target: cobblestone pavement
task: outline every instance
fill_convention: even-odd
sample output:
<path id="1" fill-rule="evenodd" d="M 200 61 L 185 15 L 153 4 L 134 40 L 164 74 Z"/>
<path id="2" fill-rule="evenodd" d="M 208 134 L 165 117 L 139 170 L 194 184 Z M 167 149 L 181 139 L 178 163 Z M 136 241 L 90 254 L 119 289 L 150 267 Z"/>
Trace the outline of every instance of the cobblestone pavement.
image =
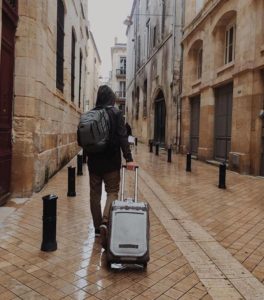
<path id="1" fill-rule="evenodd" d="M 24 203 L 10 201 L 6 207 L 0 209 L 7 209 L 9 215 L 0 224 L 0 299 L 117 299 L 201 299 L 206 300 L 212 298 L 174 242 L 158 219 L 152 211 L 150 216 L 151 226 L 151 238 L 150 242 L 151 258 L 146 271 L 135 269 L 107 270 L 104 252 L 101 248 L 99 239 L 94 237 L 94 229 L 92 224 L 89 203 L 89 191 L 87 170 L 84 165 L 84 175 L 77 177 L 76 187 L 77 197 L 67 197 L 67 168 L 65 168 L 52 178 L 43 190 Z M 42 237 L 42 196 L 55 193 L 58 197 L 57 234 L 58 249 L 53 252 L 40 252 Z M 17 209 L 10 213 L 10 209 Z"/>
<path id="2" fill-rule="evenodd" d="M 231 172 L 227 172 L 227 190 L 217 189 L 218 177 L 218 169 L 213 166 L 192 160 L 192 173 L 185 173 L 185 156 L 173 155 L 173 163 L 167 164 L 165 151 L 158 157 L 148 152 L 147 146 L 139 145 L 134 154 L 140 165 L 139 198 L 148 201 L 151 207 L 150 216 L 151 229 L 150 250 L 151 259 L 146 271 L 131 268 L 112 270 L 106 268 L 105 255 L 101 248 L 99 240 L 94 235 L 89 205 L 89 191 L 87 169 L 84 167 L 84 175 L 77 177 L 76 187 L 77 197 L 67 197 L 67 171 L 66 167 L 54 176 L 40 193 L 35 194 L 25 202 L 14 199 L 0 210 L 0 299 L 188 299 L 264 299 L 264 292 L 262 283 L 264 276 L 263 257 L 263 199 L 264 183 L 263 179 L 244 176 Z M 50 193 L 58 195 L 57 235 L 58 249 L 50 253 L 40 251 L 42 236 L 42 196 Z M 132 179 L 130 174 L 128 180 L 130 193 L 132 189 Z"/>
<path id="3" fill-rule="evenodd" d="M 206 273 L 209 274 L 210 264 L 212 260 L 224 277 L 228 279 L 245 298 L 254 299 L 264 299 L 263 285 L 256 283 L 255 277 L 263 284 L 264 278 L 264 212 L 263 208 L 264 192 L 264 179 L 250 176 L 243 176 L 231 171 L 227 171 L 226 181 L 227 189 L 218 189 L 218 168 L 200 161 L 192 160 L 192 172 L 185 172 L 186 160 L 184 155 L 173 155 L 172 163 L 167 163 L 167 156 L 165 150 L 161 151 L 159 156 L 149 152 L 146 146 L 138 145 L 135 157 L 144 171 L 142 175 L 142 180 L 153 181 L 149 188 L 155 191 L 155 185 L 163 190 L 160 196 L 161 201 L 178 221 L 179 225 L 189 234 L 188 238 L 194 239 L 205 252 L 210 261 Z M 204 276 L 192 265 L 200 279 Z M 237 279 L 244 277 L 244 283 L 238 283 Z M 180 247 L 185 256 L 190 255 L 185 251 Z M 231 254 L 236 260 L 230 258 Z M 240 288 L 244 285 L 243 292 Z M 151 178 L 147 176 L 151 173 Z M 169 224 L 168 228 L 173 227 Z M 204 246 L 206 241 L 208 245 Z M 259 292 L 255 293 L 259 288 Z"/>

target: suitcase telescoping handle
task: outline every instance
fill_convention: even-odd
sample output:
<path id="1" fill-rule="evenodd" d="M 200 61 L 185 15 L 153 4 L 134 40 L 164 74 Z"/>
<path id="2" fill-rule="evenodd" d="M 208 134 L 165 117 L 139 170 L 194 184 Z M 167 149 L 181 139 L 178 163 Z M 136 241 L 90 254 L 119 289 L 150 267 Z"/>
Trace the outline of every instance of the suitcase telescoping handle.
<path id="1" fill-rule="evenodd" d="M 125 178 L 125 171 L 127 168 L 127 166 L 126 165 L 122 165 L 122 169 L 121 182 L 121 201 L 124 201 L 124 194 Z M 134 167 L 135 172 L 135 176 L 134 193 L 134 202 L 137 202 L 138 195 L 138 166 L 136 166 L 137 167 Z"/>

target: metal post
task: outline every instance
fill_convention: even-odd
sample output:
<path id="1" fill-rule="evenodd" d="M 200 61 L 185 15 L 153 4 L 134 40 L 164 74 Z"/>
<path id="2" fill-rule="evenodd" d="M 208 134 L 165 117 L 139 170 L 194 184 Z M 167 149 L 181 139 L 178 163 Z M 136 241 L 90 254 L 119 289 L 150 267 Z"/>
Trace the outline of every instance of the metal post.
<path id="1" fill-rule="evenodd" d="M 152 153 L 153 151 L 153 141 L 151 140 L 149 140 L 149 152 Z"/>
<path id="2" fill-rule="evenodd" d="M 159 155 L 159 143 L 156 143 L 156 153 L 154 154 Z"/>
<path id="3" fill-rule="evenodd" d="M 135 139 L 135 146 L 137 146 L 137 141 L 138 141 L 136 136 Z"/>
<path id="4" fill-rule="evenodd" d="M 56 231 L 56 225 L 57 205 L 57 201 L 58 197 L 55 195 L 50 194 L 52 195 L 47 195 L 43 197 L 42 196 L 43 204 L 43 226 L 41 250 L 44 251 L 53 251 L 57 250 Z"/>
<path id="5" fill-rule="evenodd" d="M 69 166 L 68 169 L 68 191 L 67 195 L 68 197 L 72 197 L 76 196 L 75 187 L 75 167 Z"/>
<path id="6" fill-rule="evenodd" d="M 225 185 L 226 175 L 226 165 L 227 164 L 223 163 L 219 165 L 219 183 L 218 187 L 224 189 L 226 189 L 226 183 Z"/>
<path id="7" fill-rule="evenodd" d="M 187 172 L 191 172 L 191 153 L 187 153 L 186 160 L 186 170 Z"/>
<path id="8" fill-rule="evenodd" d="M 171 145 L 168 149 L 168 157 L 167 162 L 170 162 L 171 164 L 172 159 L 171 158 L 172 154 L 172 150 Z"/>
<path id="9" fill-rule="evenodd" d="M 82 167 L 83 163 L 83 156 L 80 154 L 78 154 L 77 157 L 77 174 L 78 176 L 83 175 Z"/>

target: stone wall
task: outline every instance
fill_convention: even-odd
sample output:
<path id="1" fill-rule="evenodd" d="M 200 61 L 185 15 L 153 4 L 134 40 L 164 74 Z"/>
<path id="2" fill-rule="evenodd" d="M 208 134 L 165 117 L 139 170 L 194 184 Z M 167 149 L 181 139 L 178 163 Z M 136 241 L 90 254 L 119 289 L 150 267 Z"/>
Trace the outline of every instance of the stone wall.
<path id="1" fill-rule="evenodd" d="M 99 79 L 100 72 L 101 66 L 101 59 L 92 33 L 91 31 L 89 32 L 90 36 L 88 42 L 88 52 L 89 54 L 87 58 L 87 72 L 86 89 L 87 97 L 86 101 L 85 110 L 87 111 L 95 107 L 96 98 L 98 89 L 100 84 Z"/>
<path id="2" fill-rule="evenodd" d="M 70 160 L 79 150 L 76 140 L 76 132 L 80 114 L 83 109 L 83 101 L 85 97 L 84 82 L 85 65 L 82 66 L 82 77 L 81 104 L 79 108 L 79 54 L 81 49 L 83 56 L 83 62 L 85 62 L 87 53 L 86 45 L 88 37 L 86 33 L 87 20 L 81 15 L 81 1 L 64 1 L 65 6 L 64 71 L 64 88 L 63 92 L 56 89 L 56 52 L 57 16 L 56 1 L 19 0 L 19 22 L 16 35 L 15 74 L 14 82 L 15 86 L 13 129 L 14 135 L 12 169 L 12 189 L 13 195 L 22 196 L 28 196 L 35 191 L 39 191 L 51 176 Z M 73 103 L 71 99 L 71 36 L 73 26 L 77 36 L 76 51 L 75 88 L 76 94 Z M 87 10 L 86 2 L 82 0 L 85 12 Z"/>
<path id="3" fill-rule="evenodd" d="M 264 68 L 264 23 L 263 19 L 264 13 L 264 1 L 244 0 L 236 0 L 232 1 L 206 1 L 203 10 L 197 15 L 193 15 L 192 8 L 186 6 L 186 16 L 192 15 L 192 20 L 188 17 L 185 24 L 183 40 L 184 51 L 183 64 L 183 89 L 182 100 L 183 104 L 182 127 L 182 143 L 181 148 L 184 152 L 189 148 L 190 136 L 190 114 L 188 107 L 190 99 L 195 95 L 201 95 L 199 141 L 198 158 L 203 160 L 214 159 L 214 144 L 215 108 L 214 104 L 215 98 L 215 88 L 223 86 L 228 82 L 233 82 L 233 96 L 231 140 L 231 149 L 229 155 L 229 168 L 239 172 L 258 175 L 260 171 L 261 143 L 261 127 L 262 121 L 258 115 L 263 106 L 264 82 L 262 73 Z M 235 24 L 235 59 L 229 63 L 224 64 L 225 38 L 225 29 L 230 24 Z M 197 63 L 191 56 L 198 42 L 203 46 L 203 68 L 202 77 L 198 80 L 194 71 Z"/>
<path id="4" fill-rule="evenodd" d="M 147 143 L 149 139 L 154 139 L 155 105 L 155 100 L 161 90 L 164 96 L 166 109 L 165 136 L 165 142 L 166 146 L 176 143 L 176 126 L 177 104 L 176 99 L 179 93 L 180 60 L 181 52 L 180 48 L 181 30 L 181 14 L 182 10 L 181 1 L 176 1 L 166 1 L 166 6 L 164 24 L 164 31 L 162 28 L 162 1 L 151 1 L 148 10 L 145 2 L 135 1 L 133 10 L 131 16 L 132 23 L 127 30 L 127 46 L 128 50 L 127 55 L 127 112 L 128 120 L 133 128 L 133 134 L 138 137 L 139 141 Z M 149 19 L 150 35 L 148 38 L 146 26 Z M 139 107 L 138 120 L 136 117 L 136 111 L 137 101 L 139 102 Z M 155 47 L 153 45 L 153 37 L 154 27 L 156 31 Z M 140 61 L 135 74 L 135 61 Z M 147 81 L 147 90 L 145 93 L 144 86 Z M 147 53 L 147 43 L 149 43 L 149 53 Z M 146 107 L 146 115 L 144 115 L 144 104 Z M 136 94 L 137 89 L 139 92 L 138 100 Z"/>

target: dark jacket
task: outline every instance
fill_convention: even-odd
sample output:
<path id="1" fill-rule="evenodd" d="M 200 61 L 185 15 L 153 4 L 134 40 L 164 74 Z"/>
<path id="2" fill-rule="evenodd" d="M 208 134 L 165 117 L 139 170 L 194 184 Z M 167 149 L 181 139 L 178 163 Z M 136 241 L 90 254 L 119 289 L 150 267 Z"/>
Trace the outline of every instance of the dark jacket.
<path id="1" fill-rule="evenodd" d="M 125 124 L 127 132 L 127 136 L 132 136 L 132 130 L 130 125 L 126 122 Z"/>
<path id="2" fill-rule="evenodd" d="M 110 140 L 108 146 L 104 152 L 100 153 L 94 153 L 88 154 L 88 164 L 89 172 L 99 175 L 113 171 L 120 170 L 121 166 L 121 149 L 123 154 L 124 159 L 128 162 L 133 161 L 131 152 L 127 138 L 127 133 L 123 116 L 121 111 L 114 107 L 113 107 L 115 100 L 115 95 L 111 89 L 105 85 L 99 87 L 96 104 L 96 108 L 102 107 L 106 108 L 109 116 L 110 122 Z"/>

